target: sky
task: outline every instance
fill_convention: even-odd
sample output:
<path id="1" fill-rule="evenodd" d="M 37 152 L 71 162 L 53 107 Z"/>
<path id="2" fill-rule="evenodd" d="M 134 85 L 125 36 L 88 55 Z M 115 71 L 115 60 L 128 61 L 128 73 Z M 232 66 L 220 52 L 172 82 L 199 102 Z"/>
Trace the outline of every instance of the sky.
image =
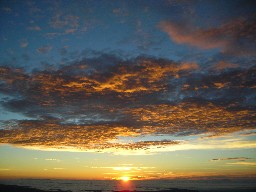
<path id="1" fill-rule="evenodd" d="M 97 1 L 62 0 L 58 1 L 30 1 L 0 0 L 0 130 L 0 178 L 44 178 L 67 179 L 135 179 L 214 178 L 243 178 L 256 177 L 256 64 L 256 26 L 255 1 L 243 0 L 183 0 Z"/>

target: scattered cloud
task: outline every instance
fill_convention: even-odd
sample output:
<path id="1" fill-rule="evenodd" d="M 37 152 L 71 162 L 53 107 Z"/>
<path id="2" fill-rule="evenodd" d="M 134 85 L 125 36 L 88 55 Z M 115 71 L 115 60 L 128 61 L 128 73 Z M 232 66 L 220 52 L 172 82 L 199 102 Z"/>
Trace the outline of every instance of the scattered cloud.
<path id="1" fill-rule="evenodd" d="M 28 30 L 35 31 L 41 31 L 41 27 L 39 26 L 31 26 L 27 28 Z"/>
<path id="2" fill-rule="evenodd" d="M 37 48 L 37 52 L 43 54 L 45 54 L 51 51 L 52 50 L 52 46 L 48 45 L 44 46 Z"/>
<path id="3" fill-rule="evenodd" d="M 75 30 L 77 29 L 66 29 L 65 32 L 65 34 L 71 34 L 77 31 Z"/>
<path id="4" fill-rule="evenodd" d="M 51 158 L 48 158 L 44 160 L 48 161 L 61 161 L 59 159 Z"/>
<path id="5" fill-rule="evenodd" d="M 58 36 L 63 35 L 63 33 L 55 32 L 48 32 L 50 33 L 46 33 L 45 36 L 47 38 L 52 39 Z"/>
<path id="6" fill-rule="evenodd" d="M 61 29 L 65 32 L 52 33 L 48 33 L 47 36 L 50 37 L 54 37 L 60 35 L 70 34 L 75 33 L 78 29 L 80 25 L 79 23 L 80 17 L 79 17 L 75 15 L 69 15 L 71 14 L 65 15 L 61 13 L 56 13 L 51 19 L 49 23 L 52 28 L 57 29 Z"/>
<path id="7" fill-rule="evenodd" d="M 77 30 L 76 28 L 68 28 L 70 29 L 66 29 L 62 32 L 49 32 L 44 35 L 46 38 L 51 39 L 55 38 L 56 37 L 65 35 L 70 34 L 72 34 L 78 31 Z"/>
<path id="8" fill-rule="evenodd" d="M 42 17 L 42 16 L 44 12 L 43 10 L 36 5 L 37 3 L 32 1 L 28 1 L 27 3 L 26 1 L 26 4 L 28 7 L 29 14 L 34 17 Z"/>
<path id="9" fill-rule="evenodd" d="M 78 16 L 74 15 L 65 15 L 58 13 L 54 15 L 51 19 L 50 23 L 49 23 L 51 27 L 57 29 L 66 27 L 70 29 L 77 29 L 79 26 L 79 20 L 80 18 Z"/>
<path id="10" fill-rule="evenodd" d="M 28 45 L 29 44 L 27 40 L 26 39 L 22 39 L 21 41 L 20 39 L 20 47 L 22 48 L 26 48 Z"/>

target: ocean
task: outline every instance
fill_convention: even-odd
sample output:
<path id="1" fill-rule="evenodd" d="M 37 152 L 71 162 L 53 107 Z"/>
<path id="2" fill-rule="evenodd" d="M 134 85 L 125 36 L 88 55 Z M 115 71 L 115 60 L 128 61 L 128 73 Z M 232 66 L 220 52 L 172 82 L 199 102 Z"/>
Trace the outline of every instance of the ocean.
<path id="1" fill-rule="evenodd" d="M 143 180 L 131 181 L 123 182 L 125 181 L 103 180 L 65 180 L 43 179 L 15 179 L 10 180 L 0 180 L 0 184 L 14 185 L 23 186 L 27 186 L 48 191 L 69 190 L 73 192 L 79 192 L 99 190 L 103 192 L 116 191 L 124 190 L 137 191 L 154 191 L 167 190 L 173 188 L 195 190 L 202 192 L 249 192 L 256 191 L 256 181 L 252 179 L 238 179 L 198 180 L 189 180 L 185 179 L 181 180 Z"/>

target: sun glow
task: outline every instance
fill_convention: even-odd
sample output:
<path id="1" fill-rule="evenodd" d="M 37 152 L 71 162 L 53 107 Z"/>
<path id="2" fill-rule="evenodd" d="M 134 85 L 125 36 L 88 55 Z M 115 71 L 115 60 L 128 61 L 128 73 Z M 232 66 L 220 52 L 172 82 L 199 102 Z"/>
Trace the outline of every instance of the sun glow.
<path id="1" fill-rule="evenodd" d="M 130 180 L 130 177 L 126 176 L 124 176 L 120 177 L 121 180 L 125 182 L 126 182 Z"/>

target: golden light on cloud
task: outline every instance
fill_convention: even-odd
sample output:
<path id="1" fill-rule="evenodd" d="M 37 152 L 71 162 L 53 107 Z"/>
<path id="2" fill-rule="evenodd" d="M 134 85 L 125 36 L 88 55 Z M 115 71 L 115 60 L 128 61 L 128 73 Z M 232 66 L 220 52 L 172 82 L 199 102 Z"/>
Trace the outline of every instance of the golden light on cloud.
<path id="1" fill-rule="evenodd" d="M 130 171 L 132 167 L 114 167 L 113 170 L 120 171 Z"/>
<path id="2" fill-rule="evenodd" d="M 221 136 L 255 129 L 255 113 L 253 108 L 249 107 L 254 94 L 250 87 L 256 86 L 252 82 L 249 71 L 254 69 L 243 70 L 227 75 L 220 72 L 213 75 L 203 75 L 195 74 L 199 66 L 195 63 L 189 63 L 185 62 L 177 63 L 171 60 L 142 57 L 134 60 L 123 61 L 119 58 L 115 58 L 119 63 L 103 70 L 85 61 L 82 66 L 77 63 L 51 71 L 41 71 L 30 74 L 14 68 L 0 67 L 0 80 L 4 82 L 6 91 L 14 90 L 23 95 L 23 99 L 8 99 L 2 105 L 7 110 L 19 112 L 35 119 L 12 120 L 0 122 L 3 129 L 0 130 L 0 144 L 10 144 L 16 146 L 32 149 L 98 152 L 112 152 L 125 154 L 139 152 L 147 153 L 154 151 L 185 149 L 187 145 L 194 145 L 191 139 L 189 144 L 179 136 L 199 136 L 203 134 L 217 138 Z M 250 94 L 241 100 L 241 95 L 234 93 L 242 91 L 247 87 Z M 118 139 L 125 136 L 130 142 L 123 142 Z M 155 135 L 165 135 L 163 139 L 156 139 Z M 145 136 L 151 139 L 139 139 Z M 240 149 L 246 145 L 239 145 Z M 170 140 L 167 136 L 172 136 Z"/>
<path id="3" fill-rule="evenodd" d="M 166 191 L 171 189 L 179 191 L 216 191 L 209 188 L 215 185 L 222 191 L 228 188 L 231 192 L 242 188 L 231 189 L 232 179 L 242 179 L 241 185 L 251 191 L 248 184 L 256 186 L 256 102 L 256 27 L 255 2 L 249 0 L 223 1 L 180 1 L 172 0 L 132 2 L 128 0 L 118 1 L 88 1 L 84 4 L 79 1 L 16 1 L 0 0 L 1 47 L 0 62 L 0 191 L 14 191 L 1 188 L 2 184 L 16 184 L 12 181 L 16 178 L 19 185 L 36 187 L 37 182 L 40 190 L 81 191 Z M 226 181 L 226 187 L 221 190 L 219 181 Z M 203 190 L 198 189 L 191 180 L 195 181 Z M 13 31 L 21 31 L 17 36 Z M 204 182 L 209 179 L 214 182 Z"/>

